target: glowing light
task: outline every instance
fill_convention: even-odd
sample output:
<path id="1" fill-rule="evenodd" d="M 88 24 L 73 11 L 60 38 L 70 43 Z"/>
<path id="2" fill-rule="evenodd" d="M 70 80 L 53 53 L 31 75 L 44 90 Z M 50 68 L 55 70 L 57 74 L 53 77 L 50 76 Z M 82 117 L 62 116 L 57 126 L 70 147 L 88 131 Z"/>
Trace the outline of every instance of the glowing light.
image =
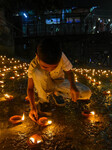
<path id="1" fill-rule="evenodd" d="M 5 81 L 0 81 L 0 84 L 3 84 L 4 82 Z"/>
<path id="2" fill-rule="evenodd" d="M 4 85 L 1 85 L 2 88 L 4 88 Z"/>
<path id="3" fill-rule="evenodd" d="M 24 120 L 25 118 L 25 116 L 24 113 L 21 120 Z"/>
<path id="4" fill-rule="evenodd" d="M 8 94 L 4 94 L 4 97 L 8 100 L 13 100 L 14 97 L 13 96 Z"/>
<path id="5" fill-rule="evenodd" d="M 6 94 L 4 94 L 5 98 L 10 98 L 10 95 Z"/>
<path id="6" fill-rule="evenodd" d="M 11 80 L 12 78 L 12 80 L 16 78 L 14 77 L 10 77 Z"/>
<path id="7" fill-rule="evenodd" d="M 101 84 L 101 81 L 97 82 L 100 84 Z"/>
<path id="8" fill-rule="evenodd" d="M 23 14 L 26 19 L 28 17 L 24 12 Z"/>
<path id="9" fill-rule="evenodd" d="M 29 136 L 27 143 L 28 141 L 28 145 L 32 146 L 36 145 L 35 146 L 42 142 L 43 142 L 43 140 L 41 136 L 36 134 L 34 136 L 33 134 L 30 138 Z"/>
<path id="10" fill-rule="evenodd" d="M 12 68 L 17 69 L 17 67 L 15 66 Z"/>
<path id="11" fill-rule="evenodd" d="M 95 112 L 93 111 L 89 112 L 93 115 L 95 115 Z"/>
<path id="12" fill-rule="evenodd" d="M 52 124 L 52 121 L 50 120 L 48 120 L 48 124 Z"/>
<path id="13" fill-rule="evenodd" d="M 37 143 L 41 143 L 41 140 L 38 140 Z"/>
<path id="14" fill-rule="evenodd" d="M 33 144 L 35 140 L 35 139 L 31 137 L 30 140 Z"/>
<path id="15" fill-rule="evenodd" d="M 108 91 L 107 90 L 107 94 L 110 94 L 112 92 Z"/>
<path id="16" fill-rule="evenodd" d="M 95 29 L 97 27 L 95 26 L 92 28 Z"/>

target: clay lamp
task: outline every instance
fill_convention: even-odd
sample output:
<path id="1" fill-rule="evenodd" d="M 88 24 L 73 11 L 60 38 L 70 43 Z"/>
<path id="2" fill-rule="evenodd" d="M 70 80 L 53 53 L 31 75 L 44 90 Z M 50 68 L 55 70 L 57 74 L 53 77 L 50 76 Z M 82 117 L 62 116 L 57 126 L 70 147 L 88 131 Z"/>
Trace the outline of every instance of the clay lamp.
<path id="1" fill-rule="evenodd" d="M 5 99 L 8 100 L 13 100 L 15 98 L 13 96 L 8 94 L 4 94 Z"/>
<path id="2" fill-rule="evenodd" d="M 101 85 L 101 81 L 94 83 L 98 86 L 99 85 Z"/>
<path id="3" fill-rule="evenodd" d="M 4 77 L 6 75 L 4 74 L 0 74 L 0 77 Z"/>
<path id="4" fill-rule="evenodd" d="M 37 123 L 42 126 L 47 126 L 52 124 L 52 121 L 50 119 L 49 121 L 47 117 L 41 117 L 38 121 Z"/>
<path id="5" fill-rule="evenodd" d="M 19 74 L 22 76 L 23 76 L 26 74 L 24 73 Z"/>
<path id="6" fill-rule="evenodd" d="M 4 87 L 3 83 L 0 87 L 3 88 L 4 88 Z"/>
<path id="7" fill-rule="evenodd" d="M 17 69 L 17 66 L 14 66 L 13 69 Z"/>
<path id="8" fill-rule="evenodd" d="M 1 70 L 5 72 L 6 70 L 7 69 L 3 69 Z"/>
<path id="9" fill-rule="evenodd" d="M 90 81 L 93 83 L 95 83 L 97 81 L 94 79 Z"/>
<path id="10" fill-rule="evenodd" d="M 93 111 L 89 112 L 91 111 L 85 110 L 81 112 L 83 113 L 82 114 L 83 116 L 88 118 L 88 117 L 96 115 L 95 114 L 95 112 Z"/>
<path id="11" fill-rule="evenodd" d="M 9 121 L 13 124 L 18 124 L 23 122 L 25 118 L 24 113 L 23 116 L 17 115 L 10 117 Z"/>
<path id="12" fill-rule="evenodd" d="M 88 75 L 87 80 L 91 80 L 91 77 L 89 76 Z"/>
<path id="13" fill-rule="evenodd" d="M 19 77 L 20 75 L 19 74 L 15 74 L 15 77 Z"/>
<path id="14" fill-rule="evenodd" d="M 106 95 L 110 95 L 112 93 L 109 91 L 103 91 L 103 94 Z"/>
<path id="15" fill-rule="evenodd" d="M 16 78 L 13 76 L 9 78 L 12 80 L 14 80 Z"/>
<path id="16" fill-rule="evenodd" d="M 34 147 L 38 147 L 43 141 L 42 137 L 40 135 L 36 134 L 32 135 L 32 136 L 28 138 L 27 142 L 29 146 Z"/>
<path id="17" fill-rule="evenodd" d="M 0 81 L 0 85 L 4 83 L 4 81 Z"/>

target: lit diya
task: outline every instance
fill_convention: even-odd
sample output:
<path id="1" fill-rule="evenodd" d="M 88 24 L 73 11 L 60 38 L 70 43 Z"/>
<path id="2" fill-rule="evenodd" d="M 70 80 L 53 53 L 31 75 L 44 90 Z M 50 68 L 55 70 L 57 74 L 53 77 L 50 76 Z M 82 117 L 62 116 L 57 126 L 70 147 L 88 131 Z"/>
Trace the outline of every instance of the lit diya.
<path id="1" fill-rule="evenodd" d="M 106 95 L 110 95 L 112 93 L 109 91 L 103 91 L 103 94 Z"/>
<path id="2" fill-rule="evenodd" d="M 4 82 L 5 81 L 0 81 L 0 84 L 3 84 Z"/>
<path id="3" fill-rule="evenodd" d="M 85 117 L 87 117 L 94 116 L 95 114 L 95 112 L 93 111 L 89 112 L 91 111 L 85 110 L 81 112 L 83 113 L 81 114 Z"/>
<path id="4" fill-rule="evenodd" d="M 37 123 L 42 126 L 47 126 L 52 124 L 52 121 L 50 119 L 49 121 L 47 117 L 41 117 L 38 121 Z"/>
<path id="5" fill-rule="evenodd" d="M 95 83 L 97 81 L 94 79 L 90 81 L 93 83 Z"/>
<path id="6" fill-rule="evenodd" d="M 5 99 L 8 100 L 13 100 L 15 98 L 13 96 L 8 94 L 4 94 Z"/>
<path id="7" fill-rule="evenodd" d="M 101 85 L 101 81 L 94 83 L 98 86 L 99 85 Z"/>
<path id="8" fill-rule="evenodd" d="M 13 124 L 18 124 L 23 122 L 25 118 L 24 113 L 23 116 L 17 115 L 13 116 L 8 120 Z"/>
<path id="9" fill-rule="evenodd" d="M 32 135 L 32 136 L 28 138 L 27 142 L 29 146 L 34 147 L 36 147 L 40 145 L 43 141 L 42 137 L 40 135 L 36 134 Z"/>
<path id="10" fill-rule="evenodd" d="M 16 78 L 13 76 L 9 78 L 12 80 L 14 80 Z"/>

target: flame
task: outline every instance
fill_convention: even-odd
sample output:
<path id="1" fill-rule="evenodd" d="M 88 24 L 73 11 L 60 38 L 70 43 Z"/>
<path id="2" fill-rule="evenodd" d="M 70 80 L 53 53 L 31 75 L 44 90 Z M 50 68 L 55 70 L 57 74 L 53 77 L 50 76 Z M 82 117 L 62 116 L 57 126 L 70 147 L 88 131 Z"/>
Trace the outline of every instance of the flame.
<path id="1" fill-rule="evenodd" d="M 52 124 L 52 121 L 50 120 L 48 120 L 48 124 Z"/>
<path id="2" fill-rule="evenodd" d="M 5 81 L 0 81 L 0 84 L 3 84 L 4 82 Z"/>
<path id="3" fill-rule="evenodd" d="M 99 81 L 99 84 L 101 84 L 101 81 Z"/>
<path id="4" fill-rule="evenodd" d="M 10 98 L 10 95 L 6 94 L 5 95 L 6 98 Z"/>
<path id="5" fill-rule="evenodd" d="M 10 78 L 10 79 L 14 79 L 16 77 L 13 76 L 11 77 Z"/>
<path id="6" fill-rule="evenodd" d="M 37 143 L 41 143 L 41 140 L 38 140 Z"/>
<path id="7" fill-rule="evenodd" d="M 35 140 L 35 139 L 31 137 L 30 140 L 33 144 Z"/>
<path id="8" fill-rule="evenodd" d="M 97 80 L 93 79 L 93 83 L 94 82 Z"/>
<path id="9" fill-rule="evenodd" d="M 4 85 L 1 85 L 2 88 L 4 88 Z"/>
<path id="10" fill-rule="evenodd" d="M 93 115 L 95 115 L 95 112 L 93 111 L 89 112 Z"/>
<path id="11" fill-rule="evenodd" d="M 107 91 L 108 94 L 110 94 L 110 91 Z"/>
<path id="12" fill-rule="evenodd" d="M 24 120 L 25 119 L 25 115 L 23 113 L 22 120 Z"/>

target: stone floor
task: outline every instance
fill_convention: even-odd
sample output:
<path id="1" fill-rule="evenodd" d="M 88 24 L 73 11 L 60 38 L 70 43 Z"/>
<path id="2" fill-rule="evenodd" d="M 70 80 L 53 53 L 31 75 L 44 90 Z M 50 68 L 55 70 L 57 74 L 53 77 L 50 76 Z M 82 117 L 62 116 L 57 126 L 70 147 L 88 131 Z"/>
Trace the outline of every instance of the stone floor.
<path id="1" fill-rule="evenodd" d="M 35 123 L 30 119 L 28 115 L 30 110 L 29 103 L 25 101 L 26 92 L 27 84 L 27 77 L 18 78 L 14 80 L 8 80 L 11 73 L 12 77 L 11 71 L 10 73 L 6 73 L 6 77 L 0 77 L 0 80 L 4 80 L 4 87 L 0 86 L 0 150 L 40 150 L 108 150 L 112 149 L 112 106 L 111 95 L 106 96 L 102 94 L 102 91 L 108 89 L 112 89 L 112 84 L 108 82 L 111 77 L 108 79 L 102 78 L 104 84 L 101 89 L 94 86 L 87 81 L 84 76 L 79 76 L 79 81 L 84 83 L 90 87 L 93 93 L 91 97 L 90 102 L 82 101 L 77 101 L 77 103 L 72 102 L 68 99 L 65 99 L 66 103 L 66 107 L 57 107 L 53 105 L 53 109 L 51 110 L 53 114 L 50 118 L 53 122 L 52 125 L 46 127 L 42 127 Z M 32 136 L 33 134 L 37 134 L 41 135 L 43 139 L 43 143 L 36 147 L 35 148 L 29 147 L 27 143 L 28 137 Z M 24 113 L 25 115 L 25 120 L 21 124 L 15 125 L 9 122 L 9 118 L 14 115 L 21 115 Z M 94 119 L 86 118 L 81 114 L 84 109 L 88 109 L 91 111 L 95 111 L 96 115 L 95 115 Z M 7 101 L 4 97 L 5 93 L 13 94 L 14 98 L 13 100 Z M 3 64 L 1 64 L 0 68 L 2 73 Z"/>

